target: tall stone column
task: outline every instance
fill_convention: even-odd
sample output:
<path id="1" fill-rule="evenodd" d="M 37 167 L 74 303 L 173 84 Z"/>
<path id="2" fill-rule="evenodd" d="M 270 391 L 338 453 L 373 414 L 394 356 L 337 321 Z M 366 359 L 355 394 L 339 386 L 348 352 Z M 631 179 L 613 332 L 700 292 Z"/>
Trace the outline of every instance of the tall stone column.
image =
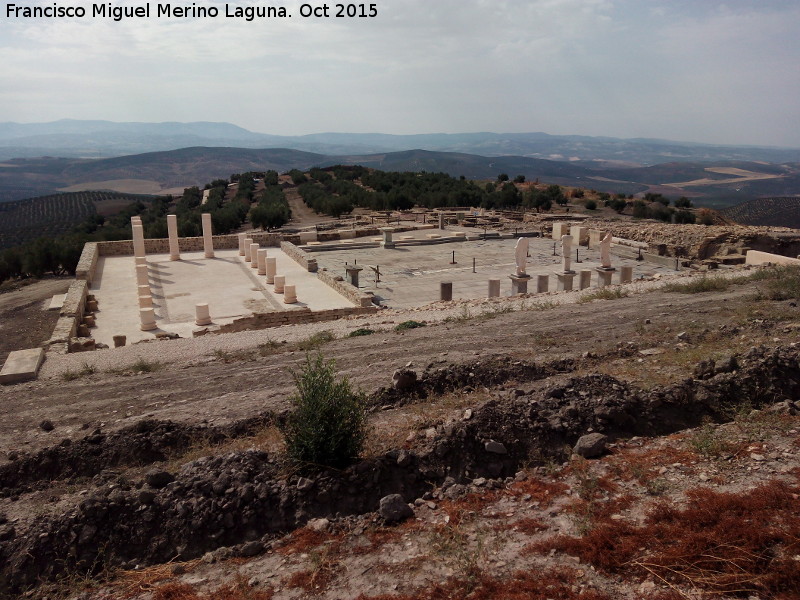
<path id="1" fill-rule="evenodd" d="M 168 214 L 167 217 L 168 237 L 169 239 L 170 259 L 172 261 L 180 260 L 180 254 L 178 237 L 177 216 L 173 214 Z"/>
<path id="2" fill-rule="evenodd" d="M 202 224 L 204 247 L 204 254 L 205 258 L 214 258 L 214 254 L 212 234 L 212 226 L 210 213 L 202 213 Z"/>
<path id="3" fill-rule="evenodd" d="M 143 226 L 139 223 L 132 222 L 132 234 L 134 254 L 136 264 L 144 264 L 146 255 L 145 250 L 143 231 Z"/>

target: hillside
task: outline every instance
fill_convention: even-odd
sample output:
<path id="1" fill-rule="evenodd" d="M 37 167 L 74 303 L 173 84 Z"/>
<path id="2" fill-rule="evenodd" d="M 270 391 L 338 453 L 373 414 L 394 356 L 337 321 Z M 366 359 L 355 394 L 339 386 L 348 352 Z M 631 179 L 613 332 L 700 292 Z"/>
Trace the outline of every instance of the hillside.
<path id="1" fill-rule="evenodd" d="M 789 197 L 758 198 L 721 210 L 723 215 L 738 223 L 746 225 L 781 226 L 800 229 L 800 197 Z"/>

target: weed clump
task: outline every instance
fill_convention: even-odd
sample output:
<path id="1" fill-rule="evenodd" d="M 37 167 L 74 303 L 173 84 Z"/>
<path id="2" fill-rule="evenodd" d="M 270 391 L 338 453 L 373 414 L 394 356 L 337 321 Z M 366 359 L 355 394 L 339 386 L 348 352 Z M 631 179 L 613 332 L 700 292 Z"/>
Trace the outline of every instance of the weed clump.
<path id="1" fill-rule="evenodd" d="M 357 337 L 370 335 L 376 332 L 375 330 L 368 328 L 359 328 L 349 333 L 347 337 Z"/>
<path id="2" fill-rule="evenodd" d="M 394 327 L 394 331 L 401 332 L 407 330 L 413 329 L 426 326 L 425 322 L 420 322 L 412 320 L 408 320 L 401 323 Z"/>
<path id="3" fill-rule="evenodd" d="M 723 291 L 727 290 L 731 283 L 729 280 L 721 277 L 707 277 L 706 276 L 686 283 L 672 283 L 665 285 L 662 289 L 667 292 L 672 292 L 688 294 L 701 293 L 713 291 Z"/>
<path id="4" fill-rule="evenodd" d="M 334 360 L 324 360 L 320 353 L 313 357 L 307 355 L 305 364 L 300 371 L 292 373 L 298 392 L 291 399 L 296 407 L 287 422 L 284 432 L 288 454 L 293 459 L 306 466 L 321 466 L 337 468 L 344 468 L 356 461 L 363 449 L 367 433 L 366 404 L 364 394 L 353 391 L 347 378 L 336 380 Z"/>
<path id="5" fill-rule="evenodd" d="M 335 335 L 331 331 L 325 330 L 314 334 L 305 340 L 298 342 L 297 346 L 299 350 L 310 351 L 318 349 L 319 347 L 332 341 L 335 339 Z"/>

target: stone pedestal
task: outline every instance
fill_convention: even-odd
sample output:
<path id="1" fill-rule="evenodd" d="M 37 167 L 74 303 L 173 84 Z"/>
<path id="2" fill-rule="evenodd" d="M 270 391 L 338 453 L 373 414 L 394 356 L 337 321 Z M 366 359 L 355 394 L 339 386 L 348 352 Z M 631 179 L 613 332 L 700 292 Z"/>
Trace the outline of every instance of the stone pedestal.
<path id="1" fill-rule="evenodd" d="M 547 293 L 549 290 L 549 281 L 550 277 L 546 274 L 538 274 L 537 277 L 537 293 Z"/>
<path id="2" fill-rule="evenodd" d="M 501 283 L 499 279 L 490 279 L 488 283 L 488 297 L 500 297 L 500 287 Z"/>
<path id="3" fill-rule="evenodd" d="M 153 308 L 152 296 L 148 295 L 138 296 L 138 303 L 140 308 Z"/>
<path id="4" fill-rule="evenodd" d="M 588 227 L 578 225 L 574 225 L 570 227 L 569 233 L 572 237 L 576 245 L 588 245 L 589 239 Z"/>
<path id="5" fill-rule="evenodd" d="M 257 249 L 257 263 L 258 275 L 262 276 L 266 275 L 266 267 L 267 249 Z"/>
<path id="6" fill-rule="evenodd" d="M 379 230 L 382 234 L 383 238 L 381 242 L 380 241 L 380 246 L 384 248 L 394 248 L 395 246 L 392 235 L 394 231 L 394 228 L 390 228 L 380 228 Z"/>
<path id="7" fill-rule="evenodd" d="M 252 269 L 258 269 L 258 258 L 259 244 L 255 243 L 250 243 L 250 254 L 251 258 L 250 265 Z"/>
<path id="8" fill-rule="evenodd" d="M 144 242 L 143 229 L 142 225 L 137 223 L 138 224 L 132 224 L 132 232 L 134 255 L 135 258 L 144 258 L 146 255 Z"/>
<path id="9" fill-rule="evenodd" d="M 346 266 L 346 277 L 348 282 L 352 285 L 357 288 L 359 287 L 359 274 L 363 269 L 359 267 L 353 266 Z"/>
<path id="10" fill-rule="evenodd" d="M 298 299 L 296 293 L 296 288 L 294 284 L 286 284 L 284 287 L 284 304 L 290 304 L 297 303 Z"/>
<path id="11" fill-rule="evenodd" d="M 588 249 L 598 249 L 601 241 L 605 234 L 605 232 L 600 230 L 592 229 L 588 229 Z"/>
<path id="12" fill-rule="evenodd" d="M 441 231 L 445 229 L 445 221 L 444 214 L 440 212 L 438 215 L 438 227 Z"/>
<path id="13" fill-rule="evenodd" d="M 245 262 L 251 262 L 252 257 L 251 256 L 251 248 L 254 241 L 250 238 L 245 238 L 244 247 L 244 253 L 245 251 L 244 258 Z"/>
<path id="14" fill-rule="evenodd" d="M 180 260 L 180 256 L 177 221 L 177 216 L 173 214 L 169 214 L 167 217 L 167 222 L 170 256 L 170 260 L 175 261 Z"/>
<path id="15" fill-rule="evenodd" d="M 552 237 L 553 240 L 561 240 L 562 236 L 569 234 L 569 224 L 562 222 L 553 222 Z"/>
<path id="16" fill-rule="evenodd" d="M 211 324 L 212 322 L 210 315 L 209 305 L 206 303 L 200 303 L 195 305 L 196 315 L 196 319 L 195 324 L 199 326 L 203 326 Z"/>
<path id="17" fill-rule="evenodd" d="M 157 328 L 154 310 L 153 308 L 143 308 L 139 310 L 140 314 L 140 330 L 145 331 L 149 331 Z"/>
<path id="18" fill-rule="evenodd" d="M 134 257 L 134 261 L 136 266 L 141 265 L 147 265 L 146 258 L 143 256 L 140 257 Z"/>
<path id="19" fill-rule="evenodd" d="M 622 266 L 620 270 L 620 283 L 623 284 L 632 282 L 633 274 L 633 266 Z"/>
<path id="20" fill-rule="evenodd" d="M 519 295 L 528 293 L 527 285 L 531 278 L 529 275 L 520 276 L 516 275 L 510 275 L 509 277 L 512 283 L 511 295 Z"/>
<path id="21" fill-rule="evenodd" d="M 575 272 L 569 273 L 564 273 L 560 272 L 556 274 L 558 282 L 558 291 L 569 291 L 573 290 L 573 282 L 576 275 Z"/>
<path id="22" fill-rule="evenodd" d="M 274 275 L 274 292 L 279 294 L 283 294 L 285 287 L 285 276 Z"/>
<path id="23" fill-rule="evenodd" d="M 141 285 L 137 286 L 138 296 L 151 296 L 151 290 L 149 285 Z"/>
<path id="24" fill-rule="evenodd" d="M 613 270 L 599 268 L 595 270 L 598 272 L 598 276 L 597 287 L 602 288 L 612 284 L 612 280 Z"/>
<path id="25" fill-rule="evenodd" d="M 211 213 L 204 213 L 201 215 L 202 223 L 202 227 L 204 246 L 204 254 L 205 258 L 213 258 L 215 257 L 213 245 Z"/>
<path id="26" fill-rule="evenodd" d="M 98 304 L 97 300 L 91 299 L 93 300 L 88 300 L 86 303 L 86 310 L 90 312 L 94 312 L 98 311 Z"/>
<path id="27" fill-rule="evenodd" d="M 575 274 L 575 271 L 571 269 L 571 262 L 572 258 L 571 254 L 573 238 L 571 235 L 564 235 L 561 237 L 562 249 L 562 269 L 564 274 Z"/>
<path id="28" fill-rule="evenodd" d="M 591 283 L 591 270 L 581 270 L 579 274 L 579 289 L 582 290 L 590 287 Z"/>
<path id="29" fill-rule="evenodd" d="M 124 347 L 126 344 L 126 335 L 115 335 L 111 338 L 113 339 L 114 347 L 116 348 L 120 347 Z"/>
<path id="30" fill-rule="evenodd" d="M 245 233 L 239 233 L 238 235 L 239 249 L 239 256 L 245 256 L 245 242 L 247 234 Z"/>
<path id="31" fill-rule="evenodd" d="M 276 273 L 276 257 L 266 257 L 266 282 L 269 284 L 274 284 L 274 280 Z"/>
<path id="32" fill-rule="evenodd" d="M 440 301 L 448 301 L 452 300 L 452 296 L 453 282 L 440 282 Z"/>
<path id="33" fill-rule="evenodd" d="M 147 265 L 136 265 L 135 269 L 136 271 L 136 277 L 137 285 L 149 285 L 148 269 Z"/>

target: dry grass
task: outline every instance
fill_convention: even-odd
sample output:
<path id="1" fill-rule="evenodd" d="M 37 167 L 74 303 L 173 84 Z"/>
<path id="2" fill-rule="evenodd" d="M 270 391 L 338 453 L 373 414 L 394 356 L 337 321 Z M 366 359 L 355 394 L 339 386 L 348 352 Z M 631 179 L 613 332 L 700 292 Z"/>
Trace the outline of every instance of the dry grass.
<path id="1" fill-rule="evenodd" d="M 179 583 L 170 583 L 160 586 L 153 591 L 152 600 L 271 600 L 274 595 L 273 589 L 259 590 L 255 589 L 242 579 L 238 579 L 235 583 L 223 585 L 213 591 L 206 593 L 197 592 L 191 585 Z"/>
<path id="2" fill-rule="evenodd" d="M 686 586 L 701 592 L 737 595 L 753 594 L 785 600 L 800 599 L 800 562 L 795 558 L 800 552 L 800 517 L 795 509 L 800 488 L 776 480 L 742 493 L 723 493 L 700 487 L 686 492 L 686 507 L 680 510 L 668 502 L 658 502 L 651 509 L 644 524 L 640 526 L 608 520 L 600 521 L 587 535 L 578 538 L 558 536 L 531 546 L 538 551 L 555 550 L 578 556 L 603 572 L 616 574 L 650 576 L 669 585 Z"/>
<path id="3" fill-rule="evenodd" d="M 278 427 L 274 425 L 267 425 L 244 437 L 229 438 L 219 442 L 212 442 L 206 439 L 199 440 L 185 451 L 171 458 L 165 468 L 173 472 L 183 465 L 203 457 L 255 449 L 261 450 L 273 454 L 283 453 L 285 448 L 284 436 Z"/>

